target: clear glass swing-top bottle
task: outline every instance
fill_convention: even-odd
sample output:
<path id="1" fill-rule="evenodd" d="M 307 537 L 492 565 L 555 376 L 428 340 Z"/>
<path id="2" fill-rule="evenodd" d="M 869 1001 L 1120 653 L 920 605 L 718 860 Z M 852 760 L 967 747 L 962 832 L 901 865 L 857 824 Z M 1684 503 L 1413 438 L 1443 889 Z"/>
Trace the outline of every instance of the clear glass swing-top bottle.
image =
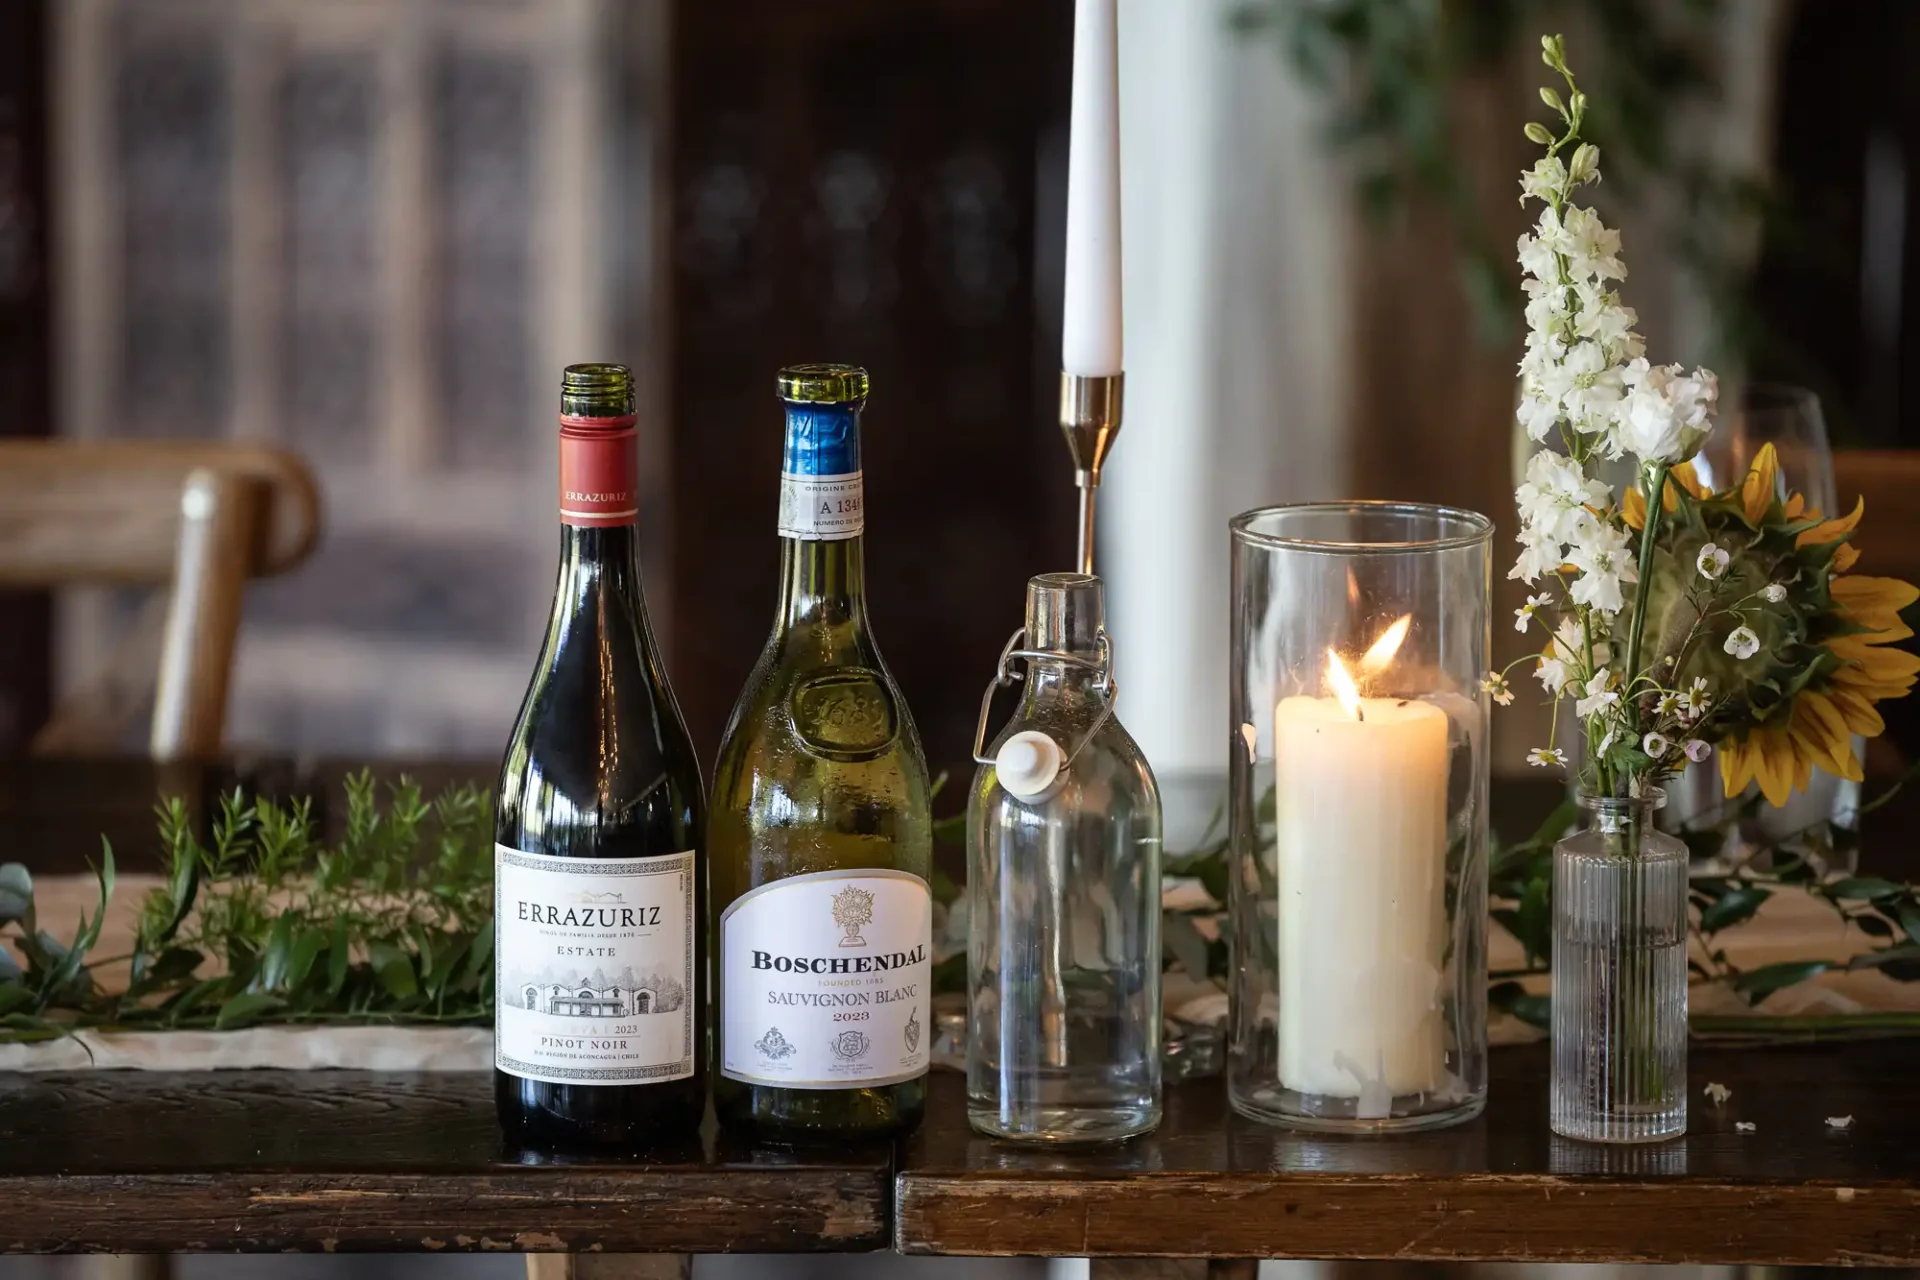
<path id="1" fill-rule="evenodd" d="M 1090 574 L 1054 573 L 1033 577 L 1028 584 L 1025 627 L 1010 640 L 983 702 L 975 749 L 978 768 L 969 799 L 968 1112 L 972 1127 L 995 1137 L 1032 1142 L 1094 1142 L 1124 1139 L 1153 1130 L 1161 1115 L 1160 910 L 1161 808 L 1155 779 L 1139 748 L 1114 715 L 1113 651 L 1103 628 L 1103 584 Z M 984 751 L 993 694 L 1012 683 L 1024 684 L 1018 708 Z M 1024 676 L 1011 666 L 1024 659 Z"/>

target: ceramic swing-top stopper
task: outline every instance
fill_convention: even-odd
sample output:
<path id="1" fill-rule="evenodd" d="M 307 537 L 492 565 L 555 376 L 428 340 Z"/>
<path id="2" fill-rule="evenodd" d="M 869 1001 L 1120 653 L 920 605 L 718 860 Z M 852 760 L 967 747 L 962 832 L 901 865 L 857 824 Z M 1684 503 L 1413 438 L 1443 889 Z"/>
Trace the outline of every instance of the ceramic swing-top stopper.
<path id="1" fill-rule="evenodd" d="M 1002 744 L 994 760 L 998 782 L 1010 794 L 1021 799 L 1031 798 L 1047 790 L 1057 778 L 1064 760 L 1064 752 L 1054 739 L 1040 731 L 1026 730 L 1012 735 Z"/>

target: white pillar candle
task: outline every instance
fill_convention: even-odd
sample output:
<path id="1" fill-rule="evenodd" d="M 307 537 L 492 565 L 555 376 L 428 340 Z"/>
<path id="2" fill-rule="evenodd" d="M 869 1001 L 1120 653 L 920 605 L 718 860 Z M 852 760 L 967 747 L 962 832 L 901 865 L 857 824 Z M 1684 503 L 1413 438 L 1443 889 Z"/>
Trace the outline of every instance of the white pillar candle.
<path id="1" fill-rule="evenodd" d="M 1062 370 L 1070 375 L 1099 376 L 1118 374 L 1123 370 L 1122 333 L 1117 30 L 1116 0 L 1077 0 L 1074 28 L 1064 292 Z"/>
<path id="2" fill-rule="evenodd" d="M 1358 1118 L 1385 1118 L 1393 1098 L 1439 1090 L 1445 1079 L 1443 1022 L 1440 1010 L 1445 934 L 1444 896 L 1449 730 L 1446 712 L 1429 703 L 1402 699 L 1292 696 L 1278 702 L 1275 719 L 1278 922 L 1278 1042 L 1280 1083 L 1303 1094 L 1355 1099 Z"/>

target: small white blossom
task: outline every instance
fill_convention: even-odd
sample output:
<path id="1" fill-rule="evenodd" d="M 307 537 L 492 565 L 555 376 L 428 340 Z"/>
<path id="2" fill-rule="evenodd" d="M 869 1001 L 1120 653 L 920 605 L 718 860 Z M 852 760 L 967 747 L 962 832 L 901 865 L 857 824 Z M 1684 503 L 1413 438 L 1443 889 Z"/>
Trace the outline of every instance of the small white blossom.
<path id="1" fill-rule="evenodd" d="M 1671 742 L 1663 735 L 1657 732 L 1649 732 L 1643 738 L 1641 744 L 1643 751 L 1652 759 L 1657 761 L 1663 758 L 1671 748 Z"/>
<path id="2" fill-rule="evenodd" d="M 1671 692 L 1660 694 L 1656 704 L 1655 713 L 1657 719 L 1666 719 L 1677 714 L 1680 702 L 1679 695 Z"/>
<path id="3" fill-rule="evenodd" d="M 1736 1121 L 1734 1127 L 1737 1132 L 1747 1133 L 1751 1133 L 1757 1130 L 1756 1122 Z"/>
<path id="4" fill-rule="evenodd" d="M 1530 765 L 1539 767 L 1564 766 L 1566 762 L 1565 752 L 1556 748 L 1536 748 L 1529 750 L 1527 760 Z"/>
<path id="5" fill-rule="evenodd" d="M 1710 542 L 1701 547 L 1696 559 L 1696 566 L 1701 576 L 1711 581 L 1717 581 L 1725 575 L 1730 564 L 1731 557 L 1729 552 Z"/>
<path id="6" fill-rule="evenodd" d="M 1788 593 L 1786 587 L 1779 583 L 1771 583 L 1762 589 L 1760 594 L 1765 601 L 1770 604 L 1779 604 L 1785 601 Z"/>
<path id="7" fill-rule="evenodd" d="M 1695 677 L 1682 700 L 1682 710 L 1688 719 L 1696 719 L 1703 714 L 1708 704 L 1710 688 L 1707 680 L 1703 677 Z"/>
<path id="8" fill-rule="evenodd" d="M 1830 1128 L 1838 1130 L 1845 1130 L 1853 1124 L 1853 1116 L 1851 1114 L 1843 1116 L 1826 1117 L 1826 1123 Z"/>
<path id="9" fill-rule="evenodd" d="M 1543 594 L 1528 596 L 1524 605 L 1515 610 L 1515 631 L 1523 633 L 1528 629 L 1529 623 L 1536 615 L 1540 609 L 1550 603 L 1550 596 Z"/>
<path id="10" fill-rule="evenodd" d="M 1613 687 L 1615 679 L 1613 671 L 1608 670 L 1601 672 L 1588 681 L 1576 703 L 1576 714 L 1583 719 L 1598 715 L 1619 702 L 1619 693 Z"/>
<path id="11" fill-rule="evenodd" d="M 1708 758 L 1712 750 L 1711 745 L 1703 740 L 1695 738 L 1687 740 L 1683 749 L 1687 759 L 1694 763 L 1702 763 Z"/>
<path id="12" fill-rule="evenodd" d="M 1734 629 L 1728 636 L 1723 646 L 1726 653 L 1741 661 L 1751 658 L 1760 648 L 1759 636 L 1750 628 L 1743 625 Z"/>
<path id="13" fill-rule="evenodd" d="M 1617 613 L 1625 605 L 1621 585 L 1637 582 L 1638 572 L 1629 544 L 1629 536 L 1624 529 L 1596 523 L 1586 538 L 1569 549 L 1566 561 L 1583 573 L 1570 587 L 1570 594 L 1575 603 L 1587 605 L 1605 614 Z"/>
<path id="14" fill-rule="evenodd" d="M 1731 1095 L 1731 1090 L 1723 1084 L 1716 1082 L 1709 1082 L 1702 1093 L 1717 1107 L 1722 1106 Z"/>
<path id="15" fill-rule="evenodd" d="M 1484 675 L 1479 685 L 1483 691 L 1487 692 L 1496 704 L 1504 706 L 1513 704 L 1514 695 L 1506 676 L 1502 673 L 1494 672 Z"/>

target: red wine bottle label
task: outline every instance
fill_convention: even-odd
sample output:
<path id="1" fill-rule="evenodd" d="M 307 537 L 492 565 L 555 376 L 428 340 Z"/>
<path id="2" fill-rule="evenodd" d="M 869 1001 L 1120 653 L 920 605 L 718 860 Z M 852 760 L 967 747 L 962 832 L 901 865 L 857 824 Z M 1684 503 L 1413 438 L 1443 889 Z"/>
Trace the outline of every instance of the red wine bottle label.
<path id="1" fill-rule="evenodd" d="M 694 949 L 695 860 L 693 852 L 642 858 L 602 859 L 550 857 L 496 845 L 496 1066 L 517 1077 L 554 1083 L 623 1085 L 684 1079 L 695 1070 Z"/>
<path id="2" fill-rule="evenodd" d="M 563 524 L 590 527 L 603 527 L 634 524 L 637 519 L 637 462 L 635 416 L 592 418 L 563 415 L 560 420 L 560 513 Z"/>
<path id="3" fill-rule="evenodd" d="M 720 958 L 724 1021 L 721 1031 L 721 1070 L 729 1078 L 760 1085 L 817 1089 L 876 1087 L 916 1078 L 929 1070 L 932 902 L 926 882 L 898 870 L 866 869 L 805 874 L 767 883 L 741 896 L 722 914 Z"/>

